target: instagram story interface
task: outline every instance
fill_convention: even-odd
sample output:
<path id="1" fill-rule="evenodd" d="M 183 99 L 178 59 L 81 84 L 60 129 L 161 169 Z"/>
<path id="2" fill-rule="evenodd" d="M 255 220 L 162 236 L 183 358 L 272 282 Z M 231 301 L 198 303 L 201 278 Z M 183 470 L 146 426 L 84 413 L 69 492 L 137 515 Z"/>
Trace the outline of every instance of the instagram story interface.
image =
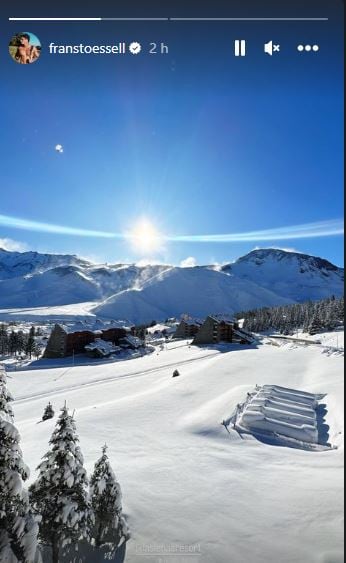
<path id="1" fill-rule="evenodd" d="M 106 563 L 341 563 L 343 559 L 343 425 L 344 287 L 343 250 L 343 2 L 338 0 L 297 2 L 156 2 L 108 3 L 101 1 L 76 5 L 18 4 L 1 6 L 2 72 L 0 228 L 0 563 Z"/>

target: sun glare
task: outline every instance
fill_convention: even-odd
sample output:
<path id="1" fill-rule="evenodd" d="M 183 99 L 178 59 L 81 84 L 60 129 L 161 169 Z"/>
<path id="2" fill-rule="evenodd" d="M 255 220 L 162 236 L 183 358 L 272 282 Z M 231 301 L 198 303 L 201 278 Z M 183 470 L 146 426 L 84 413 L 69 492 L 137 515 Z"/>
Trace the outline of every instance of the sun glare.
<path id="1" fill-rule="evenodd" d="M 128 236 L 135 250 L 144 254 L 159 251 L 162 246 L 163 240 L 162 234 L 158 230 L 148 219 L 143 219 L 138 222 L 130 232 Z"/>

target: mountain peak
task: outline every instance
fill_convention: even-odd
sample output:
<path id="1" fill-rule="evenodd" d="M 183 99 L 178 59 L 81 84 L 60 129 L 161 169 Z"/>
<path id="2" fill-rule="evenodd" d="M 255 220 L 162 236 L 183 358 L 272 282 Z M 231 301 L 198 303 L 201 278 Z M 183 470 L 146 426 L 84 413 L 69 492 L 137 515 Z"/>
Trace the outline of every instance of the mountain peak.
<path id="1" fill-rule="evenodd" d="M 289 262 L 295 262 L 301 265 L 311 267 L 320 270 L 324 270 L 337 272 L 341 269 L 325 259 L 311 255 L 301 253 L 294 251 L 290 251 L 282 249 L 272 248 L 265 248 L 261 249 L 255 249 L 239 259 L 234 263 L 254 262 L 259 266 L 269 261 L 273 261 L 280 262 L 284 261 Z"/>

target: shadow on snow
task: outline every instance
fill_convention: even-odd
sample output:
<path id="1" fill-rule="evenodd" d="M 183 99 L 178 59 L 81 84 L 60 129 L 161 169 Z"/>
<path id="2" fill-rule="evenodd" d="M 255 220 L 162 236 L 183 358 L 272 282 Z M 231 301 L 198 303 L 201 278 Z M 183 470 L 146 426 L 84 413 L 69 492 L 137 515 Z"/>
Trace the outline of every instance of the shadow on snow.
<path id="1" fill-rule="evenodd" d="M 122 563 L 125 561 L 126 553 L 126 541 L 117 549 L 115 549 L 110 545 L 99 548 L 94 548 L 85 542 L 81 542 L 78 546 L 78 551 L 75 551 L 75 546 L 71 546 L 66 553 L 59 556 L 59 563 L 100 563 L 105 562 L 118 563 Z M 42 558 L 44 563 L 52 563 L 51 548 L 43 548 L 42 553 Z"/>

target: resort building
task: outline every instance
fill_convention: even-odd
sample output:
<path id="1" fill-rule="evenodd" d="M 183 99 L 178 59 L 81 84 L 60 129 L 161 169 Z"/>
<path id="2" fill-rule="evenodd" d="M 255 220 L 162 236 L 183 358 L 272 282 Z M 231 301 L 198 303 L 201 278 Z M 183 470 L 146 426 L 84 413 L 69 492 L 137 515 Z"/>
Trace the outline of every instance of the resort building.
<path id="1" fill-rule="evenodd" d="M 78 322 L 72 325 L 66 325 L 56 324 L 51 333 L 44 355 L 45 358 L 59 358 L 81 353 L 85 353 L 85 346 L 93 342 L 97 339 L 102 339 L 103 341 L 110 342 L 115 346 L 119 345 L 120 340 L 132 334 L 133 328 L 128 323 L 121 321 L 117 321 L 103 322 L 98 320 L 90 324 L 86 322 Z"/>
<path id="2" fill-rule="evenodd" d="M 254 342 L 250 335 L 244 332 L 239 326 L 238 322 L 232 317 L 228 315 L 209 315 L 206 319 L 194 338 L 193 343 L 194 345 L 205 344 L 214 344 L 223 342 L 247 344 Z"/>
<path id="3" fill-rule="evenodd" d="M 203 320 L 190 318 L 183 318 L 179 324 L 174 334 L 174 338 L 186 339 L 193 338 L 198 333 L 200 329 L 203 324 Z"/>

